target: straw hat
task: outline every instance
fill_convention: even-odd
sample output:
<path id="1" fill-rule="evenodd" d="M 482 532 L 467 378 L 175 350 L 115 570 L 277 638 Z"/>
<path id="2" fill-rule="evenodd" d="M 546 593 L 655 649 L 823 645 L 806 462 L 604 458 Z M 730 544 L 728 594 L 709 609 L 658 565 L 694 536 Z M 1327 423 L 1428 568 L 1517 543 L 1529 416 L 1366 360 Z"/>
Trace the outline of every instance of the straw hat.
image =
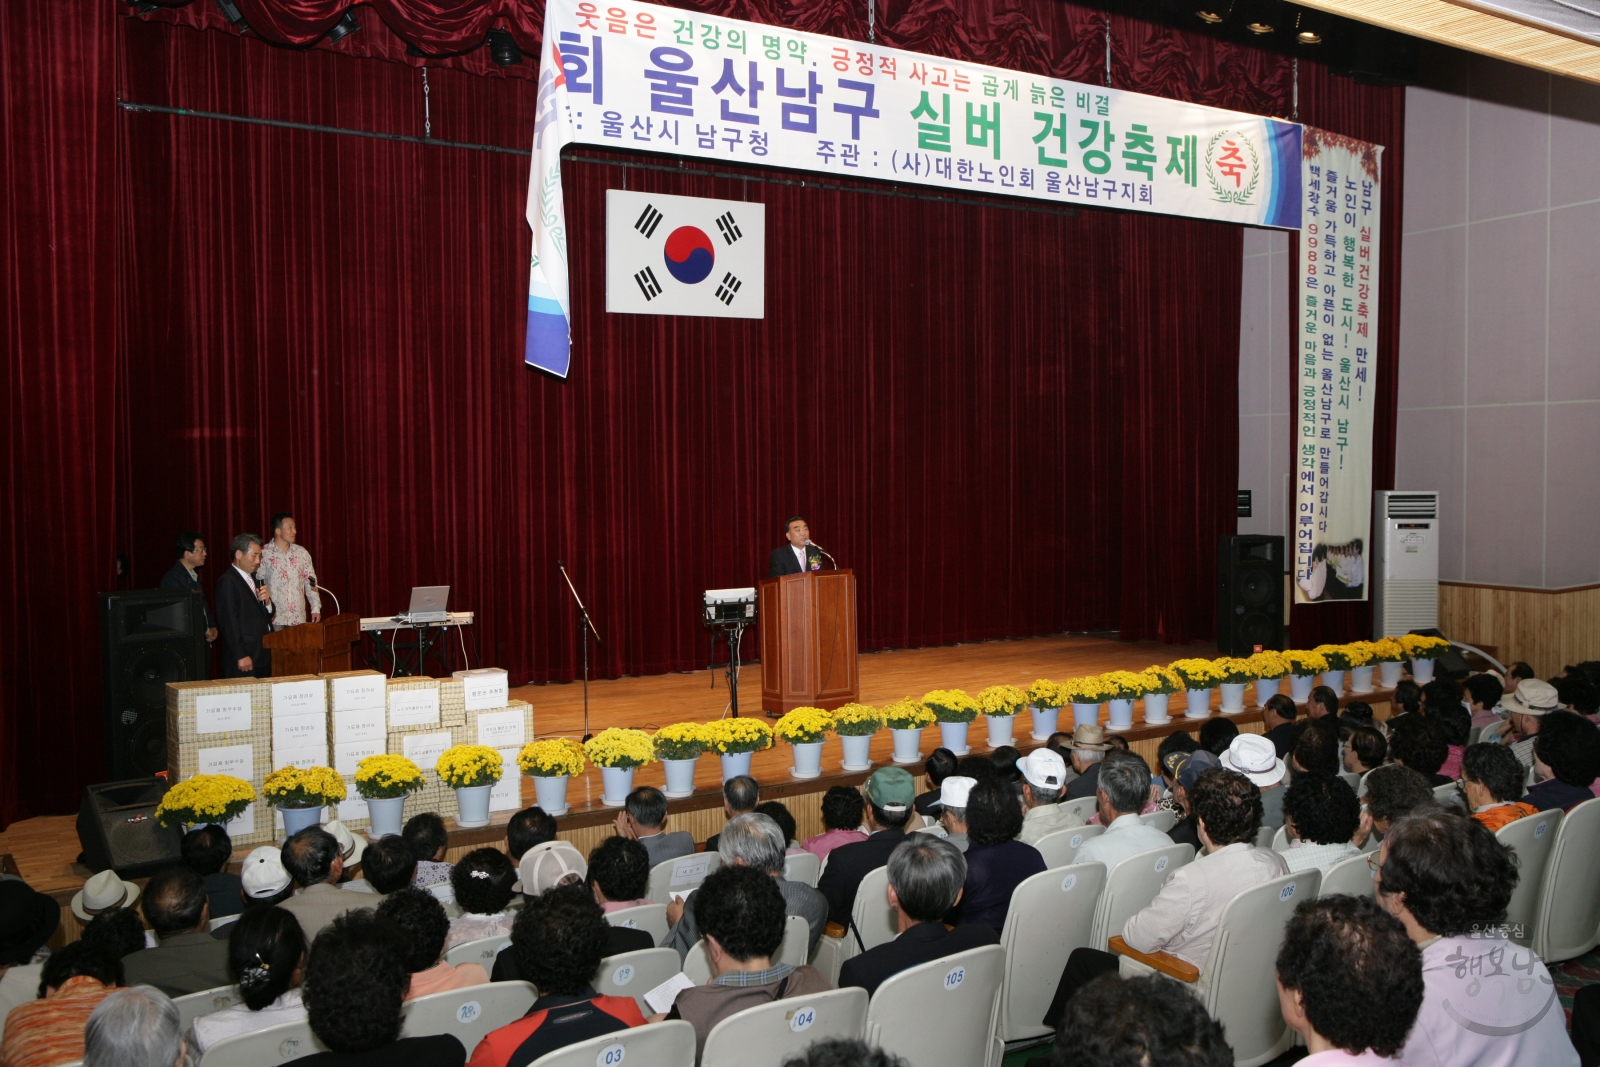
<path id="1" fill-rule="evenodd" d="M 83 888 L 71 898 L 70 908 L 74 915 L 86 922 L 91 920 L 97 915 L 115 908 L 133 906 L 140 894 L 140 889 L 134 882 L 122 880 L 113 870 L 105 870 L 86 880 Z"/>

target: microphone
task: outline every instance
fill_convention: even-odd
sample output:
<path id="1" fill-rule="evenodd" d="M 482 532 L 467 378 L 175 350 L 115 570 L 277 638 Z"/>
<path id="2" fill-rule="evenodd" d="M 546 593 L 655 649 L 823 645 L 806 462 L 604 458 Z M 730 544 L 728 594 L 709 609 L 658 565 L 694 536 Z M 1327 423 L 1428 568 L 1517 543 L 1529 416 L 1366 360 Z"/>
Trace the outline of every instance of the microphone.
<path id="1" fill-rule="evenodd" d="M 270 614 L 274 613 L 274 608 L 270 603 L 262 603 L 259 594 L 260 590 L 266 587 L 266 582 L 257 571 L 251 575 L 257 594 L 258 603 Z"/>
<path id="2" fill-rule="evenodd" d="M 807 538 L 804 544 L 808 547 L 814 547 L 825 556 L 833 563 L 835 570 L 840 569 L 836 559 L 823 548 Z"/>

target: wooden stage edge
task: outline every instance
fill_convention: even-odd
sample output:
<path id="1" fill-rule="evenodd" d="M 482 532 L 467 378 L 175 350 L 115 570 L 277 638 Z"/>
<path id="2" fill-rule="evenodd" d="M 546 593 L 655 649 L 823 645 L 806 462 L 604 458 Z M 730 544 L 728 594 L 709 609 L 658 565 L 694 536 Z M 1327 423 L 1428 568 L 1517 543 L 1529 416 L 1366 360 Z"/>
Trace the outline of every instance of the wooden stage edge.
<path id="1" fill-rule="evenodd" d="M 1024 687 L 1040 676 L 1055 679 L 1169 662 L 1181 655 L 1214 656 L 1214 645 L 1171 646 L 1152 642 L 1125 642 L 1099 635 L 1059 635 L 864 654 L 859 658 L 860 700 L 878 706 L 936 688 L 960 687 L 974 692 L 988 685 L 1010 683 Z M 591 682 L 590 717 L 592 731 L 614 726 L 653 730 L 676 721 L 709 721 L 724 713 L 729 699 L 722 672 L 701 671 Z M 0 854 L 10 853 L 20 874 L 37 890 L 51 894 L 63 905 L 63 928 L 56 941 L 76 938 L 79 925 L 66 906 L 91 872 L 75 862 L 79 848 L 72 814 L 23 820 L 0 832 Z M 796 779 L 790 773 L 790 748 L 784 742 L 754 756 L 751 773 L 762 785 L 762 800 L 781 799 L 795 816 L 800 838 L 822 832 L 820 800 L 830 786 L 861 784 L 871 771 L 843 772 L 841 742 L 835 737 L 826 741 L 820 778 Z M 670 801 L 668 829 L 688 830 L 700 843 L 719 831 L 725 819 L 720 793 L 720 760 L 713 753 L 699 759 L 693 796 Z M 586 853 L 609 833 L 617 810 L 602 805 L 599 769 L 591 767 L 569 784 L 569 812 L 558 819 L 559 833 Z M 533 703 L 536 737 L 583 736 L 582 687 L 575 683 L 517 687 L 511 695 Z M 1167 724 L 1144 726 L 1142 704 L 1136 705 L 1133 728 L 1117 732 L 1153 765 L 1161 738 L 1178 730 L 1197 731 L 1208 719 L 1175 717 Z M 451 861 L 475 848 L 502 845 L 510 811 L 500 811 L 485 828 L 461 829 L 448 819 Z M 759 667 L 742 674 L 741 714 L 761 716 Z M 1031 737 L 1031 718 L 1026 711 L 1014 719 L 1014 746 L 1025 753 L 1043 742 Z M 886 729 L 874 737 L 871 753 L 874 768 L 891 765 L 892 737 Z M 1226 715 L 1244 732 L 1261 732 L 1261 709 L 1248 704 L 1243 711 Z M 972 753 L 989 753 L 985 720 L 981 717 L 968 728 Z M 1390 690 L 1346 695 L 1343 701 L 1366 700 L 1385 718 Z M 663 786 L 665 773 L 658 762 L 637 770 L 634 784 Z M 924 757 L 941 743 L 937 725 L 925 729 L 920 749 Z M 534 804 L 533 782 L 522 780 L 524 805 Z M 907 767 L 925 789 L 920 761 Z M 1071 728 L 1070 706 L 1060 718 Z"/>

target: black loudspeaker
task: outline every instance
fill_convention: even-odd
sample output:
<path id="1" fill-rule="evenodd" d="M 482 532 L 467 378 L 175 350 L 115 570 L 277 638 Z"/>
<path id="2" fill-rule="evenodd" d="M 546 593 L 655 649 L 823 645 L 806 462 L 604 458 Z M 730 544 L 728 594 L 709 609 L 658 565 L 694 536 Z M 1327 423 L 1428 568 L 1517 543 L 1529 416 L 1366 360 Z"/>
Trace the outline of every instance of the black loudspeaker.
<path id="1" fill-rule="evenodd" d="M 1248 656 L 1258 647 L 1281 651 L 1284 647 L 1283 614 L 1285 543 L 1282 536 L 1224 535 L 1219 540 L 1217 605 L 1218 609 L 1217 642 L 1220 654 L 1227 656 Z"/>
<path id="2" fill-rule="evenodd" d="M 132 879 L 146 876 L 179 860 L 182 832 L 178 826 L 164 828 L 155 817 L 155 812 L 167 788 L 163 779 L 153 777 L 87 786 L 85 790 L 77 822 L 78 836 L 83 853 L 79 860 L 95 872 L 112 869 L 121 877 Z"/>
<path id="3" fill-rule="evenodd" d="M 106 774 L 110 779 L 123 780 L 155 775 L 167 770 L 166 717 L 166 683 L 206 678 L 209 664 L 203 600 L 200 591 L 143 590 L 100 594 L 103 665 L 103 693 L 107 750 Z"/>

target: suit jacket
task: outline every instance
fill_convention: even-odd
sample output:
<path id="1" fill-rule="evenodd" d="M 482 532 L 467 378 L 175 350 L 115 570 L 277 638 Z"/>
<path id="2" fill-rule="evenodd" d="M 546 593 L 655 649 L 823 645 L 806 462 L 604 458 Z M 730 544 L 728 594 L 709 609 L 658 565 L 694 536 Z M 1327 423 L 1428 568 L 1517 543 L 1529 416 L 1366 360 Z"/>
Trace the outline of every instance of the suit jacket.
<path id="1" fill-rule="evenodd" d="M 1102 762 L 1096 762 L 1089 765 L 1084 772 L 1067 785 L 1063 799 L 1068 800 L 1082 799 L 1095 796 L 1097 791 L 1098 775 Z"/>
<path id="2" fill-rule="evenodd" d="M 317 934 L 341 914 L 357 908 L 376 908 L 376 900 L 373 894 L 346 891 L 326 883 L 318 883 L 297 892 L 277 906 L 292 913 L 299 921 L 308 945 L 314 940 Z"/>
<path id="3" fill-rule="evenodd" d="M 829 853 L 825 867 L 817 887 L 829 903 L 829 921 L 844 925 L 849 923 L 857 889 L 862 878 L 873 870 L 886 865 L 889 855 L 906 838 L 902 829 L 887 829 L 875 832 L 865 841 L 840 846 Z"/>
<path id="4" fill-rule="evenodd" d="M 917 923 L 892 940 L 845 961 L 841 968 L 838 988 L 859 987 L 866 989 L 870 997 L 889 978 L 912 967 L 974 948 L 999 943 L 999 935 L 992 927 L 982 924 L 962 924 L 948 930 L 940 921 Z"/>
<path id="5" fill-rule="evenodd" d="M 645 845 L 651 867 L 668 860 L 691 855 L 696 851 L 692 835 L 685 831 L 658 833 L 652 836 L 638 838 L 639 843 Z"/>
<path id="6" fill-rule="evenodd" d="M 214 938 L 210 932 L 201 931 L 176 935 L 162 940 L 157 947 L 136 951 L 123 958 L 126 985 L 150 984 L 173 997 L 229 985 L 232 981 L 227 968 L 229 942 Z"/>
<path id="7" fill-rule="evenodd" d="M 1285 760 L 1289 759 L 1294 723 L 1283 723 L 1271 730 L 1266 732 L 1265 736 L 1274 743 L 1278 757 Z"/>
<path id="8" fill-rule="evenodd" d="M 801 573 L 802 569 L 793 549 L 789 544 L 784 545 L 772 551 L 769 557 L 769 577 L 777 577 L 789 574 Z M 821 570 L 824 558 L 815 548 L 807 548 L 808 563 L 815 564 L 810 569 Z"/>
<path id="9" fill-rule="evenodd" d="M 208 629 L 215 625 L 209 606 L 205 598 L 202 584 L 198 575 L 192 576 L 181 560 L 177 560 L 164 575 L 159 584 L 159 589 L 175 591 L 198 591 L 202 593 L 204 625 Z"/>
<path id="10" fill-rule="evenodd" d="M 218 578 L 215 589 L 218 628 L 222 654 L 224 677 L 239 677 L 242 673 L 237 666 L 238 659 L 248 656 L 253 660 L 252 674 L 256 677 L 271 677 L 270 651 L 262 648 L 262 639 L 271 629 L 271 612 L 257 600 L 253 583 L 247 582 L 231 563 Z"/>

